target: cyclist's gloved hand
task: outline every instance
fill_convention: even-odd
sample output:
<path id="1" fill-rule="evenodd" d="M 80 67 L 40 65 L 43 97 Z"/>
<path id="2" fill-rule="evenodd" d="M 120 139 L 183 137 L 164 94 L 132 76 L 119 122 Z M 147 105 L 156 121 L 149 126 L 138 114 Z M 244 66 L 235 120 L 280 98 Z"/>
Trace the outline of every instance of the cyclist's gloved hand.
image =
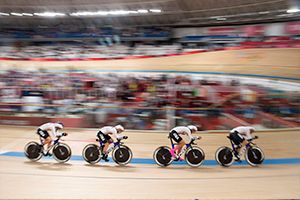
<path id="1" fill-rule="evenodd" d="M 123 137 L 118 137 L 119 140 L 125 139 L 129 138 L 126 136 L 121 136 Z"/>
<path id="2" fill-rule="evenodd" d="M 194 140 L 201 139 L 201 137 L 200 136 L 197 136 L 192 138 Z"/>
<path id="3" fill-rule="evenodd" d="M 67 136 L 69 134 L 66 133 L 62 133 L 62 136 Z"/>

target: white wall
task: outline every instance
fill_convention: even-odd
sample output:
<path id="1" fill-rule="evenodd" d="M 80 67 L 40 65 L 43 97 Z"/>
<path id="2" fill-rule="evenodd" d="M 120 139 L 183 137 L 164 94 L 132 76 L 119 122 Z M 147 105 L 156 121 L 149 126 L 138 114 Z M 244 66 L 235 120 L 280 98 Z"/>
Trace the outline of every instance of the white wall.
<path id="1" fill-rule="evenodd" d="M 232 28 L 241 29 L 241 28 L 246 26 L 246 25 L 241 25 L 239 26 L 229 26 L 209 27 L 204 27 L 184 28 L 175 28 L 174 31 L 174 37 L 177 38 L 181 38 L 185 36 L 198 36 L 205 35 L 208 29 L 219 28 Z M 265 26 L 265 35 L 268 36 L 273 36 L 284 35 L 285 33 L 285 23 L 270 23 L 268 24 L 259 24 L 247 25 L 247 26 Z"/>
<path id="2" fill-rule="evenodd" d="M 273 36 L 284 35 L 285 33 L 285 24 L 283 23 L 271 23 L 273 24 L 269 24 L 264 27 L 266 27 L 265 30 L 265 35 L 269 36 Z"/>

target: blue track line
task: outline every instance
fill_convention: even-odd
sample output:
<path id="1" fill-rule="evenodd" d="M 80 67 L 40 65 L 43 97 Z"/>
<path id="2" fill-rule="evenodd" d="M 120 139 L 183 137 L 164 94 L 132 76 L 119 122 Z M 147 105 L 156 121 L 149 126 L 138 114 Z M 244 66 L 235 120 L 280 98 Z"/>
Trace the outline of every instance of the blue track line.
<path id="1" fill-rule="evenodd" d="M 281 158 L 277 159 L 265 159 L 263 163 L 263 165 L 270 165 L 289 164 L 300 164 L 300 158 Z M 153 159 L 145 158 L 133 158 L 130 163 L 133 164 L 149 164 L 151 165 L 156 164 L 154 160 Z M 25 154 L 22 152 L 6 152 L 1 154 L 0 155 L 1 156 L 21 157 L 25 157 Z M 204 165 L 212 166 L 214 165 L 218 165 L 216 161 L 214 160 L 205 160 L 203 164 Z M 84 161 L 83 157 L 78 155 L 72 155 L 72 156 L 70 160 L 77 161 Z M 242 163 L 234 163 L 234 165 L 248 165 L 246 161 L 242 159 Z M 186 163 L 184 162 L 173 162 L 172 165 L 186 165 Z M 52 159 L 52 157 L 43 157 L 43 159 Z M 113 163 L 113 159 L 112 161 L 111 157 L 109 163 Z"/>

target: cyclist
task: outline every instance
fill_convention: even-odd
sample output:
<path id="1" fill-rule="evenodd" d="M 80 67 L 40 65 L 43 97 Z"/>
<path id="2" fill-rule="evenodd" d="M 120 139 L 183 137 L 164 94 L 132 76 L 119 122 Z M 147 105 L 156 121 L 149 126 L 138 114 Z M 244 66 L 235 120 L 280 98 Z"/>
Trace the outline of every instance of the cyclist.
<path id="1" fill-rule="evenodd" d="M 103 154 L 102 159 L 106 161 L 107 162 L 109 161 L 108 156 L 106 152 L 109 146 L 109 143 L 113 143 L 114 142 L 110 135 L 113 134 L 116 139 L 127 139 L 127 136 L 119 137 L 118 133 L 119 134 L 120 134 L 125 130 L 123 126 L 121 125 L 116 125 L 115 127 L 111 126 L 105 126 L 101 128 L 97 134 L 97 136 L 101 142 L 102 142 L 104 146 L 103 149 Z"/>
<path id="2" fill-rule="evenodd" d="M 46 152 L 48 151 L 47 150 L 50 146 L 52 141 L 51 137 L 48 132 L 50 129 L 51 131 L 53 136 L 56 137 L 63 135 L 65 136 L 68 134 L 66 133 L 59 134 L 58 130 L 63 129 L 64 125 L 60 122 L 53 123 L 49 122 L 42 125 L 38 128 L 37 133 L 39 136 L 45 139 L 39 147 L 41 148 L 41 150 L 45 156 L 46 155 L 51 156 L 51 154 Z M 44 148 L 44 145 L 47 145 L 47 148 Z"/>
<path id="3" fill-rule="evenodd" d="M 237 157 L 236 160 L 239 162 L 241 162 L 240 158 L 239 158 L 241 150 L 248 144 L 248 141 L 249 139 L 258 138 L 258 136 L 251 137 L 250 133 L 251 135 L 254 131 L 255 133 L 255 128 L 251 126 L 238 126 L 230 131 L 229 137 L 231 138 L 234 143 L 234 144 L 238 145 L 238 147 L 234 149 L 235 153 Z"/>
<path id="4" fill-rule="evenodd" d="M 200 139 L 201 139 L 201 136 L 192 137 L 192 135 L 191 134 L 196 132 L 198 130 L 196 126 L 192 125 L 188 125 L 187 127 L 185 126 L 178 126 L 172 129 L 169 134 L 170 138 L 171 138 L 179 144 L 174 147 L 174 148 L 170 150 L 171 155 L 175 158 L 176 158 L 175 151 L 178 150 L 178 154 L 180 153 L 182 149 L 185 144 L 184 140 L 182 138 L 179 134 L 183 135 L 187 135 L 190 140 L 195 139 L 193 140 Z M 185 160 L 183 158 L 179 158 L 180 162 L 181 161 Z"/>

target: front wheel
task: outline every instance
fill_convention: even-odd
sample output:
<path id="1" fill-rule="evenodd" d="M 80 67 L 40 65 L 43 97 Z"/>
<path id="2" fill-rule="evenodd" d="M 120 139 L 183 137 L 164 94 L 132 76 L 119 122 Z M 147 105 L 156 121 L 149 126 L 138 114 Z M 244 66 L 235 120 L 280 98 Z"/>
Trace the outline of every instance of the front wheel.
<path id="1" fill-rule="evenodd" d="M 94 164 L 99 162 L 101 158 L 102 154 L 101 150 L 100 149 L 97 145 L 93 144 L 89 144 L 85 146 L 82 152 L 82 155 L 85 161 L 91 164 Z"/>
<path id="2" fill-rule="evenodd" d="M 263 151 L 258 147 L 254 146 L 252 147 L 248 147 L 245 153 L 245 159 L 249 165 L 254 166 L 254 167 L 257 166 L 261 165 L 264 160 L 264 155 Z"/>
<path id="3" fill-rule="evenodd" d="M 116 146 L 113 150 L 112 153 L 112 157 L 115 163 L 119 164 L 120 165 L 124 165 L 128 164 L 131 160 L 132 158 L 132 152 L 130 148 L 124 145 L 118 145 L 120 146 Z"/>
<path id="4" fill-rule="evenodd" d="M 29 142 L 29 143 L 25 145 L 24 150 L 24 154 L 25 152 L 26 157 L 32 161 L 38 161 L 43 155 L 40 148 L 39 149 L 39 144 L 36 142 Z"/>
<path id="5" fill-rule="evenodd" d="M 53 148 L 53 156 L 55 160 L 61 163 L 67 162 L 71 157 L 71 151 L 70 147 L 66 144 L 62 143 L 60 143 L 56 144 Z"/>
<path id="6" fill-rule="evenodd" d="M 220 166 L 229 167 L 233 164 L 235 160 L 234 159 L 234 154 L 232 150 L 230 148 L 226 147 L 221 147 L 216 151 L 215 156 L 215 158 L 217 162 Z"/>
<path id="7" fill-rule="evenodd" d="M 154 151 L 153 158 L 157 165 L 162 166 L 160 167 L 165 167 L 171 165 L 173 161 L 172 156 L 170 152 L 171 149 L 169 147 L 165 146 L 162 146 L 158 148 Z"/>
<path id="8" fill-rule="evenodd" d="M 198 167 L 203 164 L 203 163 L 205 159 L 205 154 L 203 150 L 201 148 L 197 147 L 191 147 L 193 148 L 188 148 L 185 154 L 185 160 L 188 165 L 192 167 Z"/>

